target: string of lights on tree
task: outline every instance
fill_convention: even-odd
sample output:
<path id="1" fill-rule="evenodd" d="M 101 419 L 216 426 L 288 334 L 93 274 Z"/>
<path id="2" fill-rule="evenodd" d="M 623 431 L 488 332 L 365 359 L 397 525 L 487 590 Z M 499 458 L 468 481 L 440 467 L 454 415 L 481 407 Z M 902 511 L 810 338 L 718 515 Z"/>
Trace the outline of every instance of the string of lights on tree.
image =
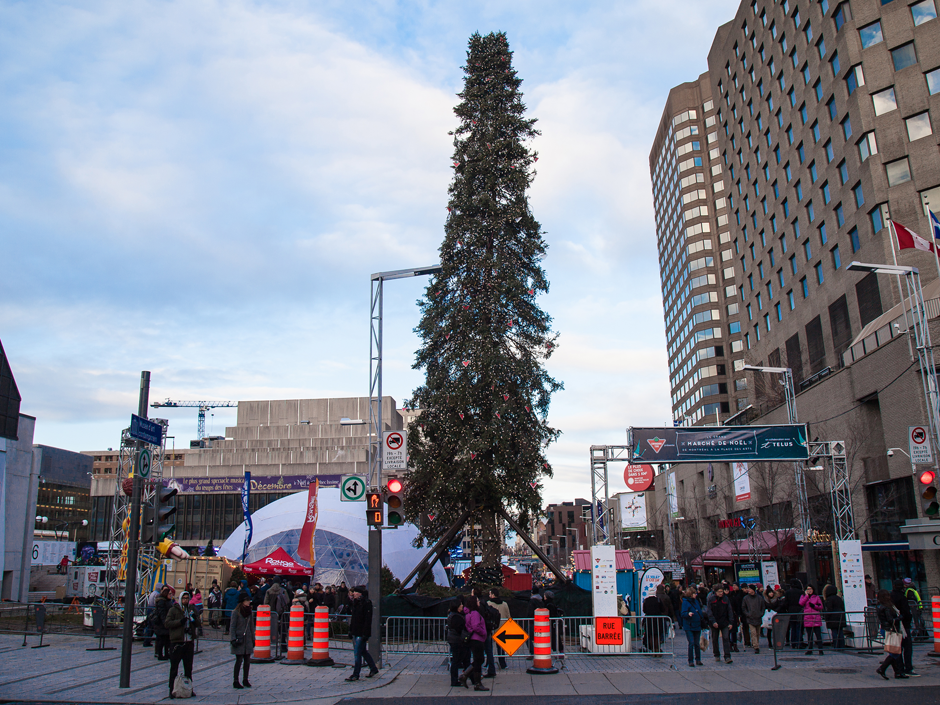
<path id="1" fill-rule="evenodd" d="M 557 334 L 550 329 L 551 318 L 537 306 L 536 297 L 550 288 L 540 263 L 547 250 L 540 226 L 531 213 L 526 191 L 534 179 L 537 154 L 527 145 L 538 133 L 534 119 L 526 119 L 520 84 L 504 33 L 470 37 L 461 101 L 454 110 L 461 123 L 453 132 L 453 179 L 449 189 L 444 241 L 440 248 L 441 273 L 430 282 L 419 304 L 423 315 L 416 331 L 422 340 L 414 367 L 425 371 L 425 383 L 415 391 L 410 404 L 422 412 L 411 428 L 409 456 L 413 468 L 406 492 L 410 521 L 431 514 L 435 517 L 422 531 L 428 541 L 440 537 L 471 499 L 479 506 L 516 512 L 523 523 L 541 507 L 541 482 L 552 473 L 543 451 L 560 433 L 546 424 L 551 394 L 563 387 L 545 371 L 544 363 L 557 348 Z"/>

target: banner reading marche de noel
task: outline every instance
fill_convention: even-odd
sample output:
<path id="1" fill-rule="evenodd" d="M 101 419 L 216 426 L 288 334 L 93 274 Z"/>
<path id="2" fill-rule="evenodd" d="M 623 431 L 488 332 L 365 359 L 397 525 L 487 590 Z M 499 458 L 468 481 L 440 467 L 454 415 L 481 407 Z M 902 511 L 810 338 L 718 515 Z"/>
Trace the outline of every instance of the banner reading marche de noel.
<path id="1" fill-rule="evenodd" d="M 668 463 L 763 461 L 795 461 L 808 459 L 807 432 L 805 424 L 788 425 L 727 427 L 698 427 L 630 428 L 627 432 L 632 454 L 631 462 L 640 462 L 649 464 Z"/>

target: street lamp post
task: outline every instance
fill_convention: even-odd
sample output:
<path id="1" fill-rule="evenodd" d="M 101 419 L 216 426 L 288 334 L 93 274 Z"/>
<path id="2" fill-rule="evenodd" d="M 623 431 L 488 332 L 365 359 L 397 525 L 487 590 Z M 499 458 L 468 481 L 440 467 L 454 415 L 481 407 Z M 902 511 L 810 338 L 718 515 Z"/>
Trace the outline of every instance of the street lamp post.
<path id="1" fill-rule="evenodd" d="M 815 584 L 815 568 L 814 545 L 810 538 L 812 533 L 804 468 L 802 464 L 797 462 L 794 466 L 794 475 L 797 492 L 797 505 L 807 567 L 807 579 L 809 583 Z M 791 368 L 745 365 L 743 370 L 783 375 L 783 379 L 781 383 L 784 388 L 788 420 L 790 426 L 798 423 L 795 399 L 795 387 Z"/>
<path id="2" fill-rule="evenodd" d="M 370 307 L 370 385 L 369 424 L 370 444 L 368 485 L 372 491 L 381 491 L 382 463 L 383 422 L 382 418 L 383 326 L 384 282 L 391 280 L 438 274 L 443 270 L 439 264 L 426 267 L 375 273 L 371 275 Z M 374 526 L 369 530 L 368 551 L 369 559 L 368 582 L 369 595 L 374 605 L 371 635 L 368 646 L 378 666 L 382 666 L 381 641 L 381 589 L 382 543 L 381 527 Z"/>
<path id="3" fill-rule="evenodd" d="M 940 413 L 938 413 L 938 383 L 926 308 L 919 272 L 916 267 L 881 264 L 869 264 L 853 261 L 847 266 L 847 270 L 879 274 L 903 276 L 906 284 L 907 298 L 902 297 L 902 307 L 907 311 L 906 301 L 911 301 L 911 326 L 914 332 L 914 341 L 921 372 L 920 376 L 925 402 L 927 419 L 935 452 L 940 448 Z M 940 470 L 935 454 L 934 466 Z"/>

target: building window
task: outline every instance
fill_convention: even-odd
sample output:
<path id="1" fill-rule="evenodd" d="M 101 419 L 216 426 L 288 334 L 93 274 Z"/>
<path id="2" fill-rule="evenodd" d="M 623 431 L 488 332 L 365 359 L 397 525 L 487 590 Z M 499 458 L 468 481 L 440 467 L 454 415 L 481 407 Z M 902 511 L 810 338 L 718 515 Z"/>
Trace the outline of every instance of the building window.
<path id="1" fill-rule="evenodd" d="M 797 271 L 797 264 L 796 262 L 795 255 L 794 255 L 789 258 L 790 266 L 791 271 L 793 275 L 796 275 Z"/>
<path id="2" fill-rule="evenodd" d="M 886 164 L 885 168 L 889 186 L 895 186 L 910 181 L 912 177 L 911 175 L 909 162 L 907 157 Z"/>
<path id="3" fill-rule="evenodd" d="M 820 236 L 821 244 L 825 245 L 827 242 L 827 231 L 825 221 L 820 226 L 818 231 Z"/>
<path id="4" fill-rule="evenodd" d="M 861 140 L 857 144 L 859 151 L 861 161 L 864 161 L 872 155 L 878 153 L 878 150 L 874 132 L 868 132 L 863 135 Z"/>
<path id="5" fill-rule="evenodd" d="M 818 173 L 815 161 L 813 161 L 809 166 L 809 170 L 811 178 L 811 182 L 814 183 L 818 180 Z"/>
<path id="6" fill-rule="evenodd" d="M 914 4 L 910 7 L 915 27 L 937 17 L 937 13 L 934 0 L 923 0 Z"/>
<path id="7" fill-rule="evenodd" d="M 834 269 L 838 270 L 841 266 L 841 261 L 840 252 L 837 244 L 831 251 L 833 264 Z"/>
<path id="8" fill-rule="evenodd" d="M 832 57 L 830 61 L 832 71 L 834 79 L 840 71 L 840 66 L 839 57 L 837 52 L 835 52 Z"/>
<path id="9" fill-rule="evenodd" d="M 838 225 L 841 228 L 845 224 L 844 210 L 841 203 L 836 206 L 835 211 L 836 216 Z"/>
<path id="10" fill-rule="evenodd" d="M 791 289 L 787 294 L 787 298 L 789 306 L 789 308 L 791 311 L 795 309 L 795 300 L 794 293 Z"/>
<path id="11" fill-rule="evenodd" d="M 836 105 L 835 102 L 834 97 L 831 97 L 827 103 L 827 107 L 831 121 L 835 121 L 837 117 Z"/>
<path id="12" fill-rule="evenodd" d="M 842 120 L 841 124 L 844 135 L 845 140 L 848 141 L 852 134 L 852 129 L 850 117 L 848 115 Z"/>
<path id="13" fill-rule="evenodd" d="M 852 249 L 853 254 L 857 252 L 860 248 L 860 243 L 859 238 L 858 231 L 857 227 L 853 227 L 849 233 Z"/>
<path id="14" fill-rule="evenodd" d="M 859 34 L 861 42 L 863 48 L 868 48 L 877 44 L 883 41 L 883 36 L 880 21 L 877 21 L 859 29 Z"/>
<path id="15" fill-rule="evenodd" d="M 781 303 L 776 303 L 774 307 L 776 313 L 777 321 L 782 321 L 782 308 L 780 304 Z"/>
<path id="16" fill-rule="evenodd" d="M 801 118 L 802 124 L 806 123 L 808 119 L 808 113 L 805 102 L 800 106 L 799 111 Z"/>
<path id="17" fill-rule="evenodd" d="M 940 92 L 940 67 L 925 74 L 928 87 L 928 91 L 931 96 Z"/>
<path id="18" fill-rule="evenodd" d="M 801 290 L 802 292 L 802 296 L 804 299 L 808 298 L 809 293 L 807 280 L 804 276 L 800 281 Z"/>
<path id="19" fill-rule="evenodd" d="M 827 206 L 831 200 L 831 195 L 829 187 L 828 182 L 825 182 L 822 187 L 822 191 L 824 202 Z"/>
<path id="20" fill-rule="evenodd" d="M 873 233 L 878 233 L 884 228 L 884 224 L 881 207 L 880 206 L 873 209 L 870 213 L 870 218 L 872 225 Z"/>
<path id="21" fill-rule="evenodd" d="M 813 125 L 811 126 L 811 130 L 813 137 L 814 144 L 818 142 L 820 138 L 820 131 L 818 121 L 814 121 Z"/>
<path id="22" fill-rule="evenodd" d="M 860 182 L 853 187 L 852 191 L 855 198 L 856 206 L 860 208 L 864 203 L 864 197 L 861 184 Z"/>
<path id="23" fill-rule="evenodd" d="M 856 65 L 851 68 L 847 74 L 845 79 L 849 96 L 859 87 L 865 85 L 864 73 L 861 65 Z"/>
<path id="24" fill-rule="evenodd" d="M 807 262 L 812 259 L 811 243 L 809 239 L 804 242 L 803 246 L 804 252 Z"/>
<path id="25" fill-rule="evenodd" d="M 874 109 L 876 116 L 880 116 L 897 109 L 897 104 L 894 86 L 872 94 L 872 98 Z"/>
<path id="26" fill-rule="evenodd" d="M 932 129 L 928 112 L 924 112 L 917 115 L 912 116 L 906 119 L 905 122 L 907 129 L 909 141 L 914 141 L 932 135 Z"/>
<path id="27" fill-rule="evenodd" d="M 839 31 L 849 17 L 848 10 L 849 5 L 848 2 L 843 2 L 838 7 L 832 17 L 837 31 Z"/>
<path id="28" fill-rule="evenodd" d="M 899 71 L 917 63 L 916 53 L 913 42 L 910 42 L 891 50 L 892 59 L 894 64 L 895 71 Z"/>
<path id="29" fill-rule="evenodd" d="M 847 166 L 844 158 L 837 167 L 839 173 L 840 179 L 841 184 L 844 185 L 848 179 L 848 175 Z"/>
<path id="30" fill-rule="evenodd" d="M 729 324 L 729 334 L 739 334 L 741 331 L 741 326 L 740 322 L 733 322 Z"/>
<path id="31" fill-rule="evenodd" d="M 814 204 L 811 200 L 807 202 L 806 209 L 809 221 L 813 222 L 815 218 Z"/>
<path id="32" fill-rule="evenodd" d="M 824 283 L 824 277 L 821 262 L 814 264 L 814 268 L 816 275 L 818 285 Z"/>

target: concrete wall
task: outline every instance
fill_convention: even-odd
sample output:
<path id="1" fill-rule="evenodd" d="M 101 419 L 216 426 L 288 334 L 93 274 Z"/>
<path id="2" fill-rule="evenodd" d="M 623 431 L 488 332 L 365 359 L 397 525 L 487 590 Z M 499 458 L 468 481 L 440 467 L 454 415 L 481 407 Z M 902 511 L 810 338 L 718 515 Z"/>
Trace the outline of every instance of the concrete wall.
<path id="1" fill-rule="evenodd" d="M 3 570 L 0 594 L 4 600 L 25 601 L 29 586 L 30 555 L 38 487 L 38 462 L 34 461 L 33 442 L 35 418 L 20 414 L 18 431 L 19 441 L 0 441 L 6 447 L 0 454 L 0 463 L 3 467 L 4 493 L 2 506 L 3 540 Z"/>

